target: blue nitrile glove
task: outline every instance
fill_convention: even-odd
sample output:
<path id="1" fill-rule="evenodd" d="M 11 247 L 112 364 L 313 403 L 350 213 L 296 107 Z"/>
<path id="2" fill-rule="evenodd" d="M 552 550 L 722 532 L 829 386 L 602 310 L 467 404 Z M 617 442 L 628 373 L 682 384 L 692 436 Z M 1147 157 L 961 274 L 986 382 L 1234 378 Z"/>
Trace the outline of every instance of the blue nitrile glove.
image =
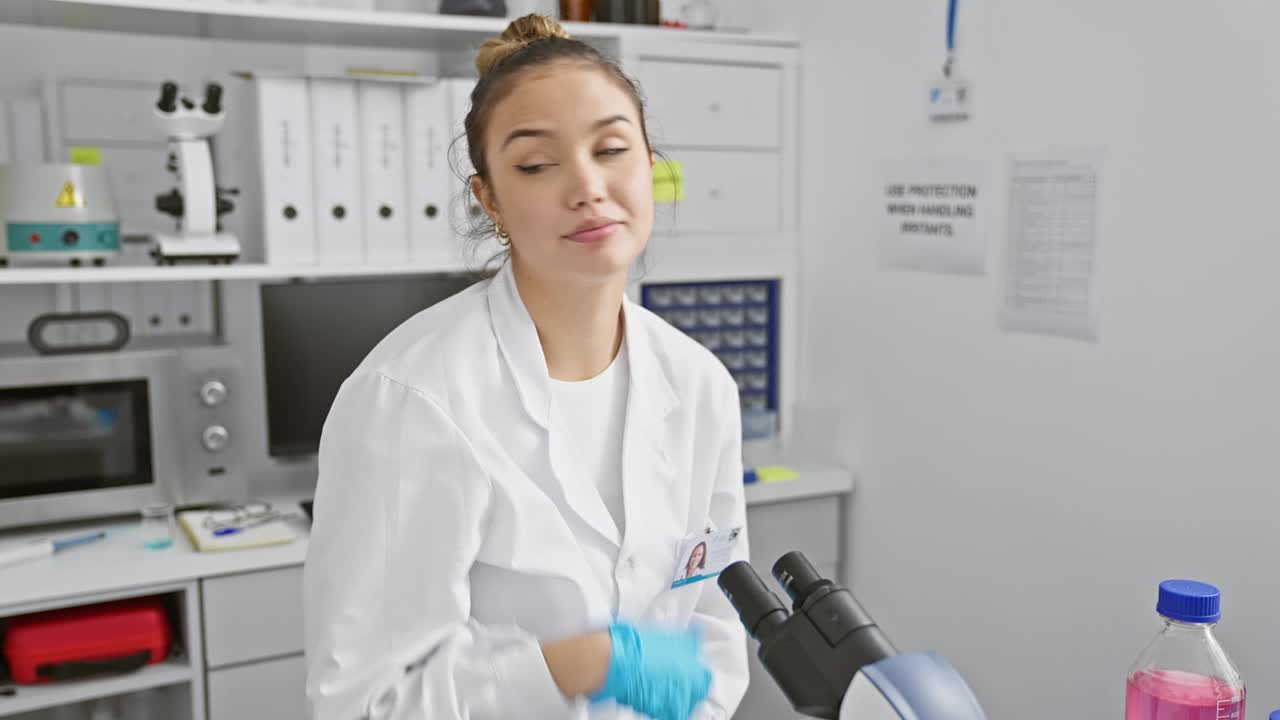
<path id="1" fill-rule="evenodd" d="M 696 627 L 683 631 L 639 628 L 620 622 L 609 627 L 612 651 L 605 685 L 590 699 L 594 702 L 611 700 L 657 720 L 688 720 L 697 706 L 707 697 L 711 682 L 711 672 L 700 657 L 701 633 Z"/>

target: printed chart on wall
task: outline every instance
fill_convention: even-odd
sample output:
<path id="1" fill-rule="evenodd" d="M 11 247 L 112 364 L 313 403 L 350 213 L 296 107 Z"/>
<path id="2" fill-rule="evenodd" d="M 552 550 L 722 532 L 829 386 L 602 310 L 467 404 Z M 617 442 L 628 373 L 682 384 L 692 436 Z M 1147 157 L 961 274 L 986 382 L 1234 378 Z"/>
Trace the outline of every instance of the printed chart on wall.
<path id="1" fill-rule="evenodd" d="M 900 157 L 883 160 L 880 205 L 882 220 L 880 255 L 883 266 L 894 268 L 979 276 L 985 272 L 985 247 L 979 230 L 981 189 L 985 165 L 973 159 L 944 157 Z"/>
<path id="2" fill-rule="evenodd" d="M 1009 197 L 1006 259 L 1000 324 L 1007 330 L 1046 334 L 1094 341 L 1098 340 L 1097 267 L 1098 240 L 1097 223 L 1098 180 L 1101 152 L 1015 154 L 1009 158 Z"/>

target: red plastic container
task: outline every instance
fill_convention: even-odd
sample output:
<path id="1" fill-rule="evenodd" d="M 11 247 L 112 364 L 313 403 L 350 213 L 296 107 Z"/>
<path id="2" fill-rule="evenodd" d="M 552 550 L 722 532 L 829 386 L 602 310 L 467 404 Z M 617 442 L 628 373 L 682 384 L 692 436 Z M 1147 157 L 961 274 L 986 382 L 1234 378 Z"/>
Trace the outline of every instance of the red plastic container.
<path id="1" fill-rule="evenodd" d="M 4 630 L 3 653 L 14 682 L 22 684 L 33 684 L 76 679 L 103 674 L 128 672 L 162 661 L 168 656 L 172 635 L 163 597 L 148 597 L 48 611 L 10 618 Z"/>

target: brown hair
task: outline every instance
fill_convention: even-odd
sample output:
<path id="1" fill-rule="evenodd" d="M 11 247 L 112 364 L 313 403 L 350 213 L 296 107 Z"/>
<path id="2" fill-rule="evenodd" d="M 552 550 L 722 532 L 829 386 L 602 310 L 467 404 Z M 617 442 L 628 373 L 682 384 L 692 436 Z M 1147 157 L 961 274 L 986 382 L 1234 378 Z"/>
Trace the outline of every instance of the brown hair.
<path id="1" fill-rule="evenodd" d="M 653 151 L 645 119 L 644 100 L 637 83 L 624 73 L 618 63 L 590 45 L 574 38 L 555 20 L 539 14 L 530 14 L 513 20 L 499 37 L 486 40 L 477 53 L 475 64 L 480 76 L 470 95 L 471 105 L 464 122 L 468 155 L 476 176 L 487 182 L 489 176 L 484 141 L 484 134 L 492 112 L 497 103 L 512 91 L 516 79 L 523 71 L 557 62 L 575 63 L 601 70 L 631 97 L 635 104 L 647 150 Z M 465 233 L 474 241 L 492 236 L 494 228 L 488 216 L 469 207 L 470 227 Z M 467 184 L 466 197 L 470 198 L 470 177 L 463 177 Z"/>

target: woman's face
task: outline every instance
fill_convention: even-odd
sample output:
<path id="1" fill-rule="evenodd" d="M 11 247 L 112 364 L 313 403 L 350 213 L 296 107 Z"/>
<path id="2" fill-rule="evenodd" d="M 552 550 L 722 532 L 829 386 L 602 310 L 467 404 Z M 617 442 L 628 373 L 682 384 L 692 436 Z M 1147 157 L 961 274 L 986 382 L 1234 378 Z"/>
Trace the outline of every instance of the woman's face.
<path id="1" fill-rule="evenodd" d="M 689 567 L 693 568 L 698 567 L 701 563 L 705 553 L 705 551 L 702 545 L 698 545 L 694 549 L 691 554 L 689 562 Z"/>
<path id="2" fill-rule="evenodd" d="M 558 63 L 529 71 L 516 78 L 513 90 L 493 108 L 484 136 L 488 182 L 475 179 L 473 189 L 488 213 L 510 235 L 513 258 L 523 271 L 575 284 L 598 284 L 622 276 L 646 246 L 653 225 L 652 158 L 645 141 L 640 118 L 632 99 L 599 69 L 570 63 Z"/>

